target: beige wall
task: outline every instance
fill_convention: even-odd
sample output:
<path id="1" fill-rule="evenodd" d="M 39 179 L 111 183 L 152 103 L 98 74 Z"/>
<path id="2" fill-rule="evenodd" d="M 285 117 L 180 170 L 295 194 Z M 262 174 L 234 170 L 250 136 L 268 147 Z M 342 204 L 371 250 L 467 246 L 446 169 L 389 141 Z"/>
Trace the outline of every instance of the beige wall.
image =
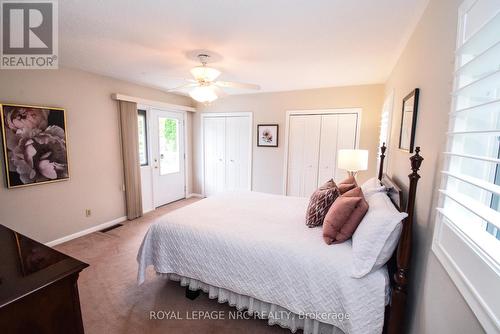
<path id="1" fill-rule="evenodd" d="M 15 229 L 42 242 L 46 242 L 66 236 L 125 215 L 119 135 L 117 103 L 110 98 L 112 93 L 121 93 L 170 103 L 190 105 L 192 100 L 185 97 L 171 94 L 105 77 L 74 70 L 62 69 L 58 70 L 22 70 L 16 71 L 6 70 L 0 71 L 0 102 L 59 107 L 66 108 L 70 169 L 70 180 L 61 182 L 8 190 L 4 185 L 4 172 L 2 160 L 2 185 L 0 189 L 0 223 Z M 86 208 L 92 209 L 92 217 L 86 218 L 84 214 Z"/>
<path id="2" fill-rule="evenodd" d="M 414 230 L 415 237 L 410 288 L 410 333 L 480 333 L 484 331 L 451 280 L 430 249 L 432 240 L 435 214 L 436 192 L 440 182 L 441 156 L 445 143 L 450 107 L 455 43 L 456 39 L 457 9 L 462 0 L 431 0 L 425 12 L 386 84 L 386 94 L 394 89 L 395 95 L 394 114 L 391 135 L 391 146 L 388 151 L 388 172 L 407 185 L 409 169 L 408 160 L 410 154 L 397 149 L 403 97 L 416 87 L 420 88 L 420 103 L 417 122 L 416 145 L 421 146 L 424 160 L 421 172 L 422 177 L 419 183 L 417 199 L 417 218 Z"/>
<path id="3" fill-rule="evenodd" d="M 369 170 L 359 174 L 360 181 L 375 174 L 376 166 L 376 155 L 378 142 L 380 115 L 383 102 L 384 85 L 364 85 L 283 92 L 255 94 L 232 96 L 219 100 L 208 106 L 199 105 L 199 111 L 194 115 L 193 124 L 194 134 L 193 143 L 193 192 L 201 193 L 202 186 L 201 146 L 200 129 L 200 112 L 236 112 L 249 111 L 253 113 L 253 153 L 252 190 L 271 193 L 281 194 L 283 189 L 283 181 L 286 111 L 291 110 L 299 110 L 358 107 L 362 108 L 360 136 L 360 148 L 368 149 L 370 153 Z M 256 125 L 267 123 L 279 123 L 279 148 L 257 147 L 255 137 Z"/>

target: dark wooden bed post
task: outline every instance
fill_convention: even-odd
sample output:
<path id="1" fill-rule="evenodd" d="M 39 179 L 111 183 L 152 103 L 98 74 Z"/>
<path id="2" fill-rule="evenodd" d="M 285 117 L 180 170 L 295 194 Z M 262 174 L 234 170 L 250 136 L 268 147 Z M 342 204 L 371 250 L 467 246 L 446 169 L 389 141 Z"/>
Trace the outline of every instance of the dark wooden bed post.
<path id="1" fill-rule="evenodd" d="M 383 169 L 384 165 L 385 153 L 387 146 L 386 148 L 385 141 L 382 146 L 380 148 L 381 152 L 380 157 L 380 162 L 379 166 L 378 177 L 379 181 L 381 181 L 383 176 Z"/>
<path id="2" fill-rule="evenodd" d="M 420 147 L 416 147 L 415 154 L 410 158 L 412 173 L 408 175 L 410 183 L 406 211 L 408 215 L 404 222 L 402 232 L 397 250 L 396 264 L 397 268 L 393 278 L 394 282 L 392 292 L 389 319 L 387 334 L 397 334 L 404 333 L 405 315 L 406 311 L 408 278 L 409 266 L 411 258 L 412 228 L 414 217 L 415 204 L 417 184 L 420 178 L 418 171 L 424 158 L 419 155 Z"/>

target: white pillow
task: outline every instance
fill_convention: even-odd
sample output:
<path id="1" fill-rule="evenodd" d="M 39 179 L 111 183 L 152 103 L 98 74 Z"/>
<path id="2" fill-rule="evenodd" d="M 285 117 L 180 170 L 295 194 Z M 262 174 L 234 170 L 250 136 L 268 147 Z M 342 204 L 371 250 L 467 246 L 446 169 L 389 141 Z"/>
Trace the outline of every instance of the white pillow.
<path id="1" fill-rule="evenodd" d="M 398 243 L 402 228 L 402 221 L 408 214 L 399 212 L 394 206 L 385 192 L 378 192 L 367 198 L 369 206 L 368 211 L 354 233 L 352 237 L 353 269 L 352 276 L 356 278 L 360 278 L 382 267 L 390 258 Z"/>
<path id="2" fill-rule="evenodd" d="M 373 177 L 366 181 L 361 185 L 362 192 L 366 199 L 372 195 L 378 192 L 383 192 L 386 190 L 385 188 L 376 177 Z"/>

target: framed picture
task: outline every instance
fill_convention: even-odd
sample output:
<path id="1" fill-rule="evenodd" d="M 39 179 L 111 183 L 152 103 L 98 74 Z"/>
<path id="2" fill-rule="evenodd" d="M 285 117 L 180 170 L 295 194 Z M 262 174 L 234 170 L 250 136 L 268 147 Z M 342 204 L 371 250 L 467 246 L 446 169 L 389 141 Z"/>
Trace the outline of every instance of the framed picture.
<path id="1" fill-rule="evenodd" d="M 262 147 L 278 147 L 278 124 L 258 124 L 257 127 L 257 146 Z"/>
<path id="2" fill-rule="evenodd" d="M 69 179 L 68 151 L 67 144 L 65 109 L 56 108 L 8 104 L 0 104 L 1 129 L 3 142 L 4 163 L 7 187 L 12 188 L 21 187 L 45 183 L 61 181 Z"/>
<path id="3" fill-rule="evenodd" d="M 403 99 L 402 114 L 400 134 L 399 148 L 408 151 L 409 153 L 413 153 L 415 137 L 417 117 L 418 106 L 419 96 L 419 89 L 417 88 L 414 90 Z"/>

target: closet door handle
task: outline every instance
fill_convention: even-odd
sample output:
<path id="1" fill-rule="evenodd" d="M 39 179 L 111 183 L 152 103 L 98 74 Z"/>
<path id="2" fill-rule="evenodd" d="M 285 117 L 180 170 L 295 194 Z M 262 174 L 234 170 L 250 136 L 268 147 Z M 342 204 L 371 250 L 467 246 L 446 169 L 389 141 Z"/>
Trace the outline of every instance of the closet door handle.
<path id="1" fill-rule="evenodd" d="M 233 158 L 232 160 L 231 158 L 230 162 L 234 162 Z"/>

